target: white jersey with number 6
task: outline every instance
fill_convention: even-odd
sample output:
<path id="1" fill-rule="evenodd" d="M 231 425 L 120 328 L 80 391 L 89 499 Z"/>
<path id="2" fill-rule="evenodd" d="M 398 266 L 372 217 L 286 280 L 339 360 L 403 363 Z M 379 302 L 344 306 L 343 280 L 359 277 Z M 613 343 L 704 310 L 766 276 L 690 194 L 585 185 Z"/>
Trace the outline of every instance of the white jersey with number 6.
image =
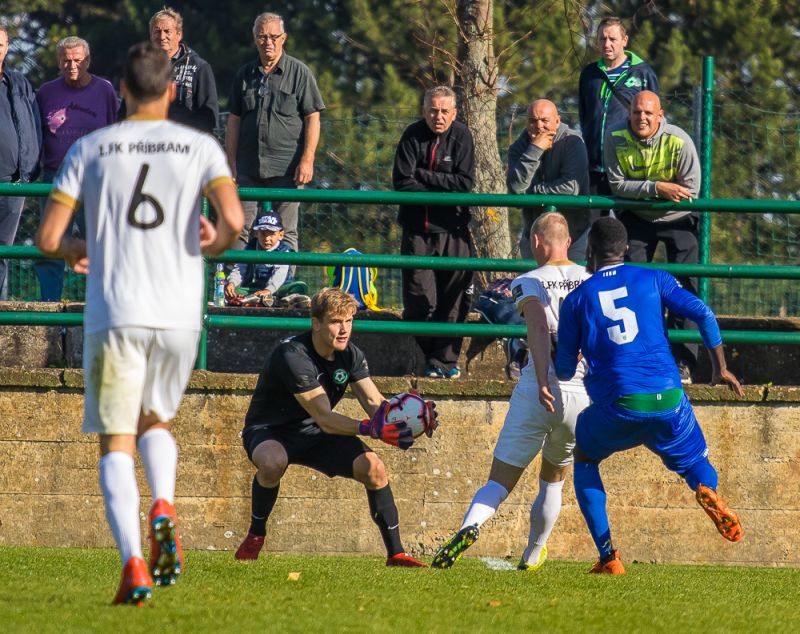
<path id="1" fill-rule="evenodd" d="M 84 329 L 87 334 L 111 328 L 136 327 L 200 331 L 201 327 L 203 294 L 203 265 L 199 240 L 199 219 L 202 193 L 232 179 L 224 154 L 214 137 L 166 120 L 147 120 L 134 117 L 82 137 L 70 149 L 53 184 L 53 198 L 75 209 L 82 202 L 85 211 L 89 268 L 87 283 Z"/>

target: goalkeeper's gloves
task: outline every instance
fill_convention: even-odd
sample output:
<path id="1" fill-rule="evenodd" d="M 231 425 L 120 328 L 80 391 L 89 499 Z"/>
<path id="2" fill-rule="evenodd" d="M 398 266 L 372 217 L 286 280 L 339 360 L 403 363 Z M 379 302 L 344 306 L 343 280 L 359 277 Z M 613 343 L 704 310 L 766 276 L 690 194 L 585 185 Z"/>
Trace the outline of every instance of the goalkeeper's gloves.
<path id="1" fill-rule="evenodd" d="M 359 434 L 380 440 L 390 445 L 398 447 L 403 450 L 407 450 L 414 443 L 413 432 L 404 421 L 392 423 L 385 420 L 386 414 L 388 413 L 390 405 L 388 401 L 384 400 L 371 418 L 362 420 L 359 425 Z"/>
<path id="2" fill-rule="evenodd" d="M 429 438 L 432 437 L 433 433 L 439 426 L 438 417 L 438 413 L 436 410 L 436 405 L 434 401 L 426 400 L 423 399 L 425 404 L 424 425 L 425 433 Z M 414 389 L 412 389 L 408 392 L 422 398 L 418 391 Z"/>

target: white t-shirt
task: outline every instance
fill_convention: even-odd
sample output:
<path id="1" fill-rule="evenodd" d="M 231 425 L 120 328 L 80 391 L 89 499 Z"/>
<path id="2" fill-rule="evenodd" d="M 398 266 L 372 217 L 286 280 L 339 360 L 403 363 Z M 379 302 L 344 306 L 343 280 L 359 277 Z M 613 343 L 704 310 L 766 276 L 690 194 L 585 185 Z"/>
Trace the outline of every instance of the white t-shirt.
<path id="1" fill-rule="evenodd" d="M 120 327 L 144 327 L 162 329 L 201 330 L 204 279 L 199 236 L 199 220 L 202 192 L 232 181 L 225 155 L 216 140 L 209 135 L 166 120 L 150 120 L 133 118 L 101 129 L 81 138 L 70 148 L 54 181 L 52 198 L 75 208 L 82 201 L 85 211 L 89 264 L 84 325 L 85 333 Z"/>
<path id="2" fill-rule="evenodd" d="M 568 261 L 561 263 L 544 265 L 521 275 L 514 279 L 510 287 L 518 311 L 522 314 L 525 303 L 534 297 L 545 307 L 548 328 L 553 341 L 557 342 L 557 335 L 560 309 L 566 295 L 576 288 L 586 279 L 590 277 L 583 266 Z M 573 377 L 570 381 L 559 382 L 562 387 L 572 387 L 583 390 L 583 378 L 587 369 L 585 361 L 581 360 Z M 529 355 L 529 361 L 523 369 L 523 376 L 536 380 L 532 355 Z M 558 382 L 552 361 L 548 371 L 548 382 Z"/>

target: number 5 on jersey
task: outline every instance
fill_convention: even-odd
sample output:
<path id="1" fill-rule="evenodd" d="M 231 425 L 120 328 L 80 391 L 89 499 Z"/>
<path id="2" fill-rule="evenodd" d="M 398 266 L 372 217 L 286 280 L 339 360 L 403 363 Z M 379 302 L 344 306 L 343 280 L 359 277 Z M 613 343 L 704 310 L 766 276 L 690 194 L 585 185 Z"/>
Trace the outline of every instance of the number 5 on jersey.
<path id="1" fill-rule="evenodd" d="M 638 324 L 635 313 L 627 307 L 620 307 L 615 305 L 615 301 L 628 296 L 628 291 L 626 286 L 612 290 L 599 292 L 598 296 L 603 314 L 610 319 L 616 321 L 622 321 L 622 326 L 616 325 L 607 328 L 607 332 L 611 341 L 619 345 L 630 343 L 635 339 L 639 331 Z"/>
<path id="2" fill-rule="evenodd" d="M 151 195 L 143 192 L 143 186 L 149 170 L 149 164 L 144 163 L 141 168 L 137 181 L 129 206 L 127 214 L 127 223 L 134 227 L 145 230 L 156 228 L 164 222 L 164 212 L 160 203 Z M 155 210 L 155 218 L 147 222 L 141 221 L 137 218 L 137 209 L 145 203 L 149 204 Z"/>

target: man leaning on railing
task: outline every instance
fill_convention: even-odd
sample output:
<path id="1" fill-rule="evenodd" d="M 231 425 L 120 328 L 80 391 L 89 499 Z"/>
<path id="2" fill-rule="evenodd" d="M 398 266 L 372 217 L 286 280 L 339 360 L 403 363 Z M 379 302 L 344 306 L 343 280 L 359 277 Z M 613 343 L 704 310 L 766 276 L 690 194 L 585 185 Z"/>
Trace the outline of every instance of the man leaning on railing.
<path id="1" fill-rule="evenodd" d="M 698 197 L 701 178 L 699 159 L 692 139 L 681 128 L 667 123 L 658 95 L 650 91 L 642 91 L 635 96 L 631 104 L 629 121 L 626 127 L 608 132 L 605 143 L 605 161 L 607 177 L 613 194 L 621 197 L 641 199 L 666 199 L 676 203 Z M 667 210 L 636 210 L 618 214 L 627 231 L 629 248 L 625 259 L 632 262 L 651 262 L 659 242 L 664 242 L 668 263 L 693 264 L 698 263 L 697 215 L 689 211 Z M 698 344 L 672 344 L 672 351 L 681 373 L 682 382 L 689 383 L 697 362 Z M 684 328 L 687 322 L 682 318 L 670 313 L 667 322 L 669 328 Z M 679 281 L 690 293 L 697 294 L 696 279 L 682 276 Z"/>

